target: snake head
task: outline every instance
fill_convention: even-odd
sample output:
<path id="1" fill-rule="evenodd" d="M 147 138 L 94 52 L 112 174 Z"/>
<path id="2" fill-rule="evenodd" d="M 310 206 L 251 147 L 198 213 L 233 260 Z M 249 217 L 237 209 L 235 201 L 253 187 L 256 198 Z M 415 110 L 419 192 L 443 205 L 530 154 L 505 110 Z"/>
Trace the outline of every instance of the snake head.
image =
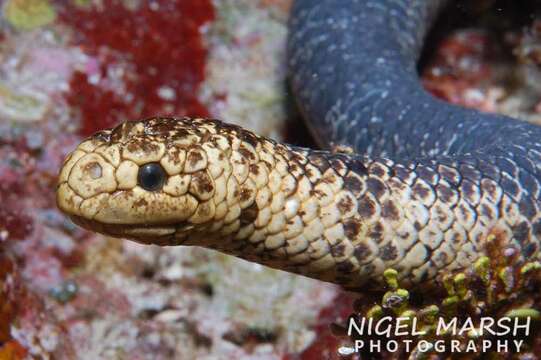
<path id="1" fill-rule="evenodd" d="M 147 120 L 126 122 L 113 129 L 98 132 L 80 144 L 66 159 L 60 172 L 57 190 L 57 206 L 76 223 L 85 228 L 111 236 L 127 238 L 141 242 L 162 245 L 176 245 L 185 242 L 188 233 L 190 238 L 199 229 L 200 236 L 208 239 L 208 226 L 217 218 L 223 218 L 229 210 L 224 206 L 218 206 L 220 202 L 224 203 L 228 193 L 228 185 L 223 178 L 224 166 L 220 160 L 232 153 L 232 133 L 245 130 L 215 120 L 193 119 L 152 118 Z"/>

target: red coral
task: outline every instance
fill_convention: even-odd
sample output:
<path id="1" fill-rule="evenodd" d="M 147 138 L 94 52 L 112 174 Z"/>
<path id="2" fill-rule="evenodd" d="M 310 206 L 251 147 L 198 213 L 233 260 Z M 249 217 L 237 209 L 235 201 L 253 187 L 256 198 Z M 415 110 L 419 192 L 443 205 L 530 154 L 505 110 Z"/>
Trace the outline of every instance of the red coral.
<path id="1" fill-rule="evenodd" d="M 77 42 L 90 54 L 98 57 L 100 61 L 100 80 L 90 82 L 86 74 L 76 71 L 71 80 L 71 91 L 67 96 L 68 104 L 80 110 L 83 122 L 80 131 L 83 136 L 102 128 L 111 126 L 121 120 L 168 114 L 199 116 L 208 116 L 208 111 L 197 99 L 198 88 L 204 77 L 204 69 L 207 52 L 201 37 L 201 27 L 214 18 L 214 10 L 209 0 L 186 1 L 187 0 L 143 2 L 136 10 L 127 9 L 120 0 L 103 0 L 103 6 L 86 9 L 68 5 L 61 12 L 61 19 L 74 28 Z M 108 75 L 112 65 L 129 64 L 130 71 L 125 71 L 122 77 L 126 89 L 120 90 L 108 89 L 104 82 Z"/>
<path id="2" fill-rule="evenodd" d="M 21 359 L 25 358 L 27 354 L 25 349 L 16 341 L 11 338 L 10 329 L 13 322 L 18 311 L 18 306 L 23 290 L 20 286 L 20 280 L 16 271 L 14 261 L 10 258 L 0 249 L 0 359 Z M 6 280 L 11 277 L 10 281 Z"/>
<path id="3" fill-rule="evenodd" d="M 318 322 L 314 329 L 316 333 L 316 338 L 312 344 L 300 354 L 295 355 L 289 354 L 284 356 L 281 360 L 317 360 L 321 359 L 336 360 L 341 359 L 337 351 L 341 343 L 340 339 L 332 334 L 329 327 L 333 323 L 339 323 L 344 322 L 351 312 L 353 301 L 353 297 L 344 292 L 340 292 L 334 300 L 326 307 L 321 310 L 318 316 Z"/>
<path id="4" fill-rule="evenodd" d="M 27 214 L 22 205 L 20 199 L 25 194 L 28 181 L 27 175 L 32 167 L 32 162 L 25 144 L 22 139 L 13 143 L 0 143 L 0 199 L 3 203 L 0 207 L 0 241 L 11 239 L 22 239 L 29 235 L 33 229 L 32 219 Z"/>

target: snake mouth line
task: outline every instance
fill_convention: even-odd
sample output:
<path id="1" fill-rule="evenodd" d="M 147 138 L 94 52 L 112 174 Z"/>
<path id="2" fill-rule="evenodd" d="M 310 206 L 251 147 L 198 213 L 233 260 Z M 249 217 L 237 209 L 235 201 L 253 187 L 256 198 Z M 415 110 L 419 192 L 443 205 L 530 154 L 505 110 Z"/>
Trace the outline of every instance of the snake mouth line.
<path id="1" fill-rule="evenodd" d="M 91 220 L 77 215 L 70 215 L 70 219 L 76 224 L 89 231 L 96 232 L 109 236 L 119 238 L 128 238 L 132 240 L 146 244 L 151 244 L 162 245 L 167 245 L 175 235 L 176 227 L 172 225 L 160 224 L 110 224 L 99 222 L 95 220 Z M 163 241 L 156 242 L 156 238 Z"/>

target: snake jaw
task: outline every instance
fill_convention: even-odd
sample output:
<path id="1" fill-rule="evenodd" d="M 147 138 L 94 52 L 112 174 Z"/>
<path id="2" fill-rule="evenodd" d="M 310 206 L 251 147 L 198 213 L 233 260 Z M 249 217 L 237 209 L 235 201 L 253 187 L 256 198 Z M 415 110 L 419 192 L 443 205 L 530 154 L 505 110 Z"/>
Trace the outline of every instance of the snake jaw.
<path id="1" fill-rule="evenodd" d="M 170 245 L 180 245 L 180 242 L 173 242 L 173 235 L 176 231 L 175 226 L 160 225 L 152 226 L 135 226 L 127 224 L 108 224 L 97 221 L 87 219 L 81 216 L 73 215 L 69 215 L 70 219 L 79 226 L 87 230 L 109 236 L 119 238 L 126 238 L 142 244 L 151 244 L 163 246 Z"/>

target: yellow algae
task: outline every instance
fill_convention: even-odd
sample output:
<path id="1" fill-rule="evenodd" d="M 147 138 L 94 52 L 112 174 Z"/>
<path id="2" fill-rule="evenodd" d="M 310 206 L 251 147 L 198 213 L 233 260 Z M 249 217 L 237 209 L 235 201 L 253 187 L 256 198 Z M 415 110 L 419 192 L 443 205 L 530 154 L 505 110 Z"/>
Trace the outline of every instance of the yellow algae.
<path id="1" fill-rule="evenodd" d="M 0 114 L 2 117 L 16 121 L 27 122 L 37 121 L 42 119 L 47 109 L 47 105 L 37 98 L 28 94 L 22 94 L 13 92 L 9 87 L 0 82 Z"/>
<path id="2" fill-rule="evenodd" d="M 56 12 L 54 8 L 48 0 L 10 0 L 5 4 L 4 15 L 9 24 L 18 30 L 31 30 L 48 24 L 52 22 L 56 19 Z"/>

